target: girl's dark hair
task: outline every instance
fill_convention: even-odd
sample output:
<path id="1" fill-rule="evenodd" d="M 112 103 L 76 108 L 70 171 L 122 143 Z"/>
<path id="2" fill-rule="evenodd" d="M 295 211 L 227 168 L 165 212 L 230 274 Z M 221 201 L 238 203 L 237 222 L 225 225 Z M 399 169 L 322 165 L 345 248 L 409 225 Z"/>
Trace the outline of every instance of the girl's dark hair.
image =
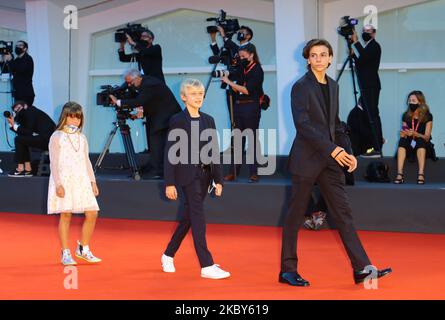
<path id="1" fill-rule="evenodd" d="M 248 45 L 243 46 L 239 49 L 239 53 L 241 51 L 245 51 L 249 53 L 250 54 L 254 54 L 253 59 L 255 63 L 260 64 L 260 60 L 257 51 L 256 46 L 251 43 L 246 44 Z"/>
<path id="2" fill-rule="evenodd" d="M 59 120 L 56 130 L 62 130 L 66 124 L 66 121 L 68 117 L 75 117 L 81 120 L 79 127 L 80 130 L 82 130 L 84 122 L 84 117 L 83 113 L 82 108 L 78 103 L 72 101 L 68 101 L 63 107 Z"/>

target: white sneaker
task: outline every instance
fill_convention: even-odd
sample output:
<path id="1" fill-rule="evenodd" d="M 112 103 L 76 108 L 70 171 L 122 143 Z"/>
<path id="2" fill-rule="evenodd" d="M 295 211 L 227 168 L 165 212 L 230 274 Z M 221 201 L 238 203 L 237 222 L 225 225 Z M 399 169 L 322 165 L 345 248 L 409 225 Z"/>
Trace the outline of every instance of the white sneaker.
<path id="1" fill-rule="evenodd" d="M 163 254 L 161 258 L 161 262 L 162 266 L 164 272 L 169 273 L 174 273 L 175 271 L 175 267 L 173 262 L 173 258 Z"/>
<path id="2" fill-rule="evenodd" d="M 230 273 L 223 270 L 216 264 L 213 265 L 208 267 L 206 267 L 201 269 L 201 277 L 211 279 L 222 279 L 230 277 Z"/>
<path id="3" fill-rule="evenodd" d="M 82 246 L 78 240 L 77 242 L 78 246 L 77 247 L 75 256 L 86 261 L 90 263 L 97 263 L 103 261 L 99 258 L 95 257 L 92 253 L 89 248 L 89 246 Z"/>
<path id="4" fill-rule="evenodd" d="M 68 266 L 77 265 L 77 263 L 73 258 L 71 254 L 69 249 L 67 249 L 62 251 L 61 263 L 65 266 Z"/>

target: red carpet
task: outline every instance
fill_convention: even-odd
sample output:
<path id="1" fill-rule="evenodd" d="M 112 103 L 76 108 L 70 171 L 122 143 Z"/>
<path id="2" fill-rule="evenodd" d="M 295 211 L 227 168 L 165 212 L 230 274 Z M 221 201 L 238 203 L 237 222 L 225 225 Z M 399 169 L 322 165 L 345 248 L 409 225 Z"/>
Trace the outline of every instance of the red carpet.
<path id="1" fill-rule="evenodd" d="M 79 288 L 75 290 L 66 290 L 63 285 L 66 275 L 59 261 L 60 248 L 57 233 L 58 216 L 46 216 L 0 213 L 0 241 L 1 245 L 0 276 L 0 299 L 223 299 L 445 299 L 445 235 L 412 234 L 377 232 L 360 232 L 360 236 L 373 263 L 379 267 L 391 266 L 395 272 L 379 281 L 377 290 L 368 290 L 353 284 L 350 266 L 345 252 L 335 231 L 301 232 L 299 249 L 300 263 L 299 272 L 312 283 L 309 288 L 297 288 L 277 283 L 281 241 L 281 228 L 230 225 L 208 225 L 208 244 L 216 262 L 231 273 L 232 277 L 226 280 L 209 280 L 200 278 L 200 269 L 194 250 L 191 235 L 186 238 L 175 259 L 176 274 L 166 274 L 161 271 L 160 258 L 176 223 L 166 222 L 99 219 L 92 244 L 93 252 L 104 261 L 99 265 L 88 265 L 81 263 L 77 267 Z M 74 218 L 71 229 L 72 251 L 80 232 L 81 218 Z"/>

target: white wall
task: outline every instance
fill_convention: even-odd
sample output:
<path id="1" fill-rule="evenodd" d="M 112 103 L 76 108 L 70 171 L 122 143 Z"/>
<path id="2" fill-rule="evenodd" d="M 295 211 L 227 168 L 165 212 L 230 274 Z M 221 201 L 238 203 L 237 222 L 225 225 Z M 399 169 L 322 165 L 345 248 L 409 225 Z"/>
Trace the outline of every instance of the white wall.
<path id="1" fill-rule="evenodd" d="M 0 28 L 4 28 L 9 29 L 20 31 L 26 31 L 26 18 L 25 11 L 21 10 L 10 9 L 4 8 L 0 8 Z"/>

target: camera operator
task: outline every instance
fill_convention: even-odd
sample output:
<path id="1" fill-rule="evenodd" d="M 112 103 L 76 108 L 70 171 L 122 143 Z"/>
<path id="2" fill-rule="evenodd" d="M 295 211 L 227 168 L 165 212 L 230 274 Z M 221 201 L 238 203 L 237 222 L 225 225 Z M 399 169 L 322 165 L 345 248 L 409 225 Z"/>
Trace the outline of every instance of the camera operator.
<path id="1" fill-rule="evenodd" d="M 167 139 L 170 117 L 182 110 L 173 94 L 166 84 L 160 80 L 154 77 L 146 75 L 142 76 L 139 71 L 134 69 L 125 72 L 125 81 L 127 85 L 136 89 L 138 95 L 133 99 L 125 99 L 119 100 L 114 96 L 110 94 L 111 103 L 120 107 L 127 107 L 136 108 L 142 105 L 144 113 L 138 112 L 138 118 L 146 117 L 148 124 L 148 130 L 146 130 L 147 142 L 150 146 L 150 163 L 153 173 L 152 179 L 159 179 L 163 177 L 163 165 L 165 144 Z"/>
<path id="2" fill-rule="evenodd" d="M 353 56 L 356 66 L 357 74 L 361 90 L 362 97 L 365 107 L 368 108 L 371 119 L 374 124 L 374 129 L 377 135 L 378 145 L 374 145 L 374 152 L 363 156 L 381 156 L 382 147 L 384 142 L 381 121 L 378 106 L 381 87 L 380 79 L 378 73 L 381 57 L 381 48 L 379 44 L 375 39 L 376 35 L 376 29 L 371 25 L 366 25 L 363 27 L 362 38 L 365 43 L 364 46 L 358 41 L 358 37 L 354 29 L 351 40 L 353 43 Z"/>
<path id="3" fill-rule="evenodd" d="M 15 114 L 15 116 L 8 117 L 7 120 L 11 130 L 17 134 L 15 138 L 15 160 L 17 164 L 16 170 L 8 175 L 12 177 L 28 177 L 32 176 L 31 157 L 29 148 L 31 147 L 40 149 L 44 151 L 48 150 L 49 139 L 55 129 L 56 125 L 52 119 L 45 113 L 34 106 L 28 106 L 27 102 L 23 101 L 16 101 L 12 107 Z"/>
<path id="4" fill-rule="evenodd" d="M 24 41 L 17 41 L 15 48 L 15 54 L 18 56 L 14 58 L 10 53 L 5 55 L 4 58 L 8 63 L 9 70 L 13 77 L 12 83 L 13 89 L 13 96 L 15 101 L 25 101 L 30 107 L 33 104 L 35 95 L 33 86 L 32 81 L 34 69 L 34 63 L 32 57 L 28 53 L 28 44 Z"/>
<path id="5" fill-rule="evenodd" d="M 150 30 L 145 30 L 141 35 L 140 41 L 135 42 L 130 35 L 126 34 L 127 41 L 135 51 L 133 54 L 125 54 L 125 42 L 120 42 L 120 47 L 118 50 L 119 58 L 121 62 L 132 62 L 132 59 L 137 59 L 139 71 L 142 68 L 144 75 L 148 75 L 157 78 L 165 83 L 164 75 L 162 69 L 162 52 L 159 44 L 153 45 L 154 35 Z"/>
<path id="6" fill-rule="evenodd" d="M 240 45 L 238 46 L 230 37 L 226 37 L 226 34 L 222 26 L 217 26 L 218 31 L 223 39 L 224 41 L 224 47 L 228 49 L 233 53 L 234 57 L 231 57 L 232 59 L 236 57 L 240 48 L 241 47 L 249 43 L 253 37 L 253 33 L 252 29 L 247 26 L 241 26 L 237 33 L 237 39 Z M 210 46 L 212 51 L 214 55 L 219 55 L 220 50 L 216 42 L 216 32 L 210 33 L 212 43 Z"/>
<path id="7" fill-rule="evenodd" d="M 243 69 L 240 80 L 238 84 L 230 80 L 227 73 L 222 76 L 221 80 L 229 85 L 236 94 L 235 98 L 234 111 L 235 127 L 243 131 L 246 129 L 252 129 L 254 136 L 254 141 L 249 141 L 249 148 L 253 148 L 254 156 L 254 163 L 249 165 L 249 170 L 250 174 L 249 183 L 258 182 L 257 168 L 256 149 L 260 147 L 257 134 L 257 130 L 259 127 L 261 113 L 260 104 L 260 98 L 263 94 L 263 90 L 262 86 L 264 79 L 264 74 L 256 49 L 256 47 L 250 43 L 241 47 L 239 51 L 240 62 Z M 241 165 L 237 163 L 235 170 L 231 165 L 231 173 L 224 177 L 224 181 L 233 181 L 240 171 Z M 243 138 L 242 151 L 245 147 L 245 138 Z"/>

